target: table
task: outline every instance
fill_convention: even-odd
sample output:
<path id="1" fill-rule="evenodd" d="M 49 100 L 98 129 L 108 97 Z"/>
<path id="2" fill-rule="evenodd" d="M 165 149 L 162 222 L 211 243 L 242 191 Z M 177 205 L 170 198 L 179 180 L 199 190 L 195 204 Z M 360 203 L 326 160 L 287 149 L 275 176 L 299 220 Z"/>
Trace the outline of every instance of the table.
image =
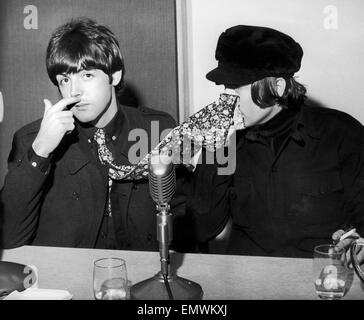
<path id="1" fill-rule="evenodd" d="M 203 300 L 238 300 L 265 300 L 269 299 L 288 300 L 294 300 L 298 299 L 309 300 L 318 299 L 315 293 L 312 276 L 312 259 L 223 255 L 201 254 L 182 254 L 171 252 L 171 262 L 180 277 L 186 278 L 200 284 L 204 292 Z M 38 284 L 39 288 L 68 290 L 72 294 L 74 300 L 85 300 L 94 299 L 92 287 L 93 263 L 96 259 L 107 257 L 120 257 L 126 260 L 128 277 L 133 284 L 154 276 L 160 269 L 159 252 L 108 250 L 32 246 L 24 246 L 14 249 L 4 250 L 1 254 L 1 260 L 37 266 L 39 278 Z M 344 299 L 364 299 L 364 286 L 354 273 L 354 279 L 351 287 Z"/>

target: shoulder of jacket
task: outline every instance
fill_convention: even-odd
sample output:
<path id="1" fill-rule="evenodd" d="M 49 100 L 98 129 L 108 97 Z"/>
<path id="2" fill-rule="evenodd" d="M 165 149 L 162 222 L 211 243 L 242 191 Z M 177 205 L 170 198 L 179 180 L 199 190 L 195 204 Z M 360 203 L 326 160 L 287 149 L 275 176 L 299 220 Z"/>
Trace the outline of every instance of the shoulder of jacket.
<path id="1" fill-rule="evenodd" d="M 19 137 L 36 134 L 39 130 L 41 122 L 42 119 L 39 119 L 25 125 L 18 129 L 15 133 L 15 135 Z"/>
<path id="2" fill-rule="evenodd" d="M 338 109 L 322 107 L 310 106 L 305 106 L 309 112 L 315 116 L 316 118 L 320 118 L 323 121 L 328 121 L 326 120 L 333 121 L 339 123 L 344 126 L 353 127 L 362 127 L 362 124 L 355 118 L 349 114 L 343 111 L 338 110 Z"/>

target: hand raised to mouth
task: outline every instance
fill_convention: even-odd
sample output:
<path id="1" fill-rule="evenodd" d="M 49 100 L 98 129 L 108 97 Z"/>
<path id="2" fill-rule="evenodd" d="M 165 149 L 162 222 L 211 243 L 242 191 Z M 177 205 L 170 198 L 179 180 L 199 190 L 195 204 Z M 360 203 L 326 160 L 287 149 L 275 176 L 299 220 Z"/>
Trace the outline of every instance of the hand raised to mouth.
<path id="1" fill-rule="evenodd" d="M 73 113 L 69 110 L 69 106 L 75 104 L 81 100 L 77 97 L 70 97 L 68 98 L 64 98 L 53 105 L 48 99 L 44 99 L 45 110 L 39 131 L 32 145 L 33 149 L 37 155 L 47 158 L 59 144 L 65 134 L 70 132 L 75 129 Z"/>

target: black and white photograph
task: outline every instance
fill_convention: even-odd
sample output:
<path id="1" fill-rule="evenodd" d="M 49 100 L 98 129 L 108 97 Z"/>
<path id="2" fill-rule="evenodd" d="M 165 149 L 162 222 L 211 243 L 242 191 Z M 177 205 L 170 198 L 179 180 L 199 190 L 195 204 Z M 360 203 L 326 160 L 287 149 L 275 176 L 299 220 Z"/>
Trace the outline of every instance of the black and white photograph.
<path id="1" fill-rule="evenodd" d="M 364 19 L 364 1 L 356 0 L 0 0 L 0 300 L 62 300 L 128 300 L 122 305 L 137 319 L 195 317 L 234 318 L 239 314 L 239 302 L 280 301 L 364 300 Z"/>

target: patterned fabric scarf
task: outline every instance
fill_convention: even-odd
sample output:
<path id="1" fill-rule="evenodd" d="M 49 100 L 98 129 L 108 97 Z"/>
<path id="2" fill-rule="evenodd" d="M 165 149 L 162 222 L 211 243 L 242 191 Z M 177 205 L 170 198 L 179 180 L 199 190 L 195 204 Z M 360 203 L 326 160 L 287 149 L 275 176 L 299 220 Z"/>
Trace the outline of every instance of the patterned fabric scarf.
<path id="1" fill-rule="evenodd" d="M 192 161 L 194 155 L 204 147 L 209 151 L 213 151 L 227 145 L 229 135 L 235 130 L 244 128 L 244 120 L 237 107 L 239 96 L 223 93 L 218 100 L 210 104 L 191 116 L 184 122 L 169 132 L 169 133 L 161 142 L 136 165 L 117 165 L 110 150 L 106 147 L 105 133 L 103 129 L 97 129 L 94 137 L 98 145 L 98 153 L 101 163 L 109 165 L 109 178 L 116 180 L 137 180 L 148 178 L 149 159 L 153 153 L 166 154 L 171 156 L 174 164 L 181 164 L 189 168 L 193 166 Z"/>
<path id="2" fill-rule="evenodd" d="M 140 166 L 128 165 L 117 165 L 111 152 L 106 145 L 106 140 L 105 133 L 104 129 L 100 128 L 94 133 L 94 138 L 98 145 L 98 155 L 101 163 L 109 165 L 109 177 L 115 180 L 123 180 L 121 179 L 134 180 L 142 179 L 147 177 L 147 171 L 141 170 Z"/>

